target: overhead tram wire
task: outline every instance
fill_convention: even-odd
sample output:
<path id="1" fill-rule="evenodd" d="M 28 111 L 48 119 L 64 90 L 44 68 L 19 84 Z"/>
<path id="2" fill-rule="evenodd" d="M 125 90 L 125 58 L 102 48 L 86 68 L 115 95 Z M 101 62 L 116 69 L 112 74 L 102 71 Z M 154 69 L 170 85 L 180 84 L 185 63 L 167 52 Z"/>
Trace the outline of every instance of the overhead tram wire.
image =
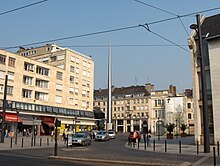
<path id="1" fill-rule="evenodd" d="M 181 24 L 187 35 L 189 38 L 189 34 L 186 29 L 186 28 L 181 19 L 180 16 L 174 13 L 168 11 L 155 6 L 149 4 L 141 1 L 139 0 L 133 0 L 135 1 L 142 4 L 150 7 L 158 10 L 163 12 L 167 13 L 176 17 L 178 17 L 178 18 L 181 23 Z"/>
<path id="2" fill-rule="evenodd" d="M 31 43 L 17 46 L 6 47 L 2 47 L 2 49 L 10 49 L 17 48 L 21 46 L 27 46 L 41 44 L 45 43 L 58 41 L 70 39 L 83 37 L 90 36 L 94 35 L 107 33 L 119 31 L 130 29 L 132 29 L 140 27 L 139 25 L 133 25 L 135 26 L 131 26 L 120 28 L 108 30 L 96 32 L 84 34 L 73 36 L 61 38 L 54 39 L 38 42 Z M 162 23 L 163 22 L 168 21 L 179 18 L 180 17 L 185 17 L 197 14 L 198 13 L 207 12 L 215 10 L 219 10 L 220 8 L 220 7 L 216 7 L 216 8 L 209 9 L 201 11 L 199 11 L 183 15 L 178 16 L 156 21 L 147 23 L 147 24 L 148 26 L 154 24 Z M 141 25 L 146 25 L 146 23 L 144 24 Z"/>
<path id="3" fill-rule="evenodd" d="M 84 34 L 73 36 L 60 38 L 48 40 L 43 41 L 39 42 L 38 42 L 27 44 L 22 45 L 23 46 L 27 46 L 40 44 L 53 42 L 57 41 L 66 40 L 70 39 L 83 37 L 95 35 L 107 33 L 118 31 L 126 30 L 131 29 L 137 28 L 140 26 L 136 25 L 134 26 L 125 27 L 114 29 L 113 29 L 102 31 L 95 32 Z M 11 49 L 20 47 L 21 45 L 18 46 L 9 47 L 5 47 L 2 49 Z"/>
<path id="4" fill-rule="evenodd" d="M 42 3 L 47 1 L 49 0 L 44 0 L 30 4 L 20 7 L 10 10 L 0 13 L 0 16 L 2 16 L 2 15 L 10 13 L 15 11 L 29 7 Z"/>
<path id="5" fill-rule="evenodd" d="M 175 45 L 171 44 L 117 44 L 113 45 L 110 46 L 114 47 L 175 47 L 173 46 L 177 47 Z M 74 47 L 94 47 L 98 48 L 98 47 L 102 48 L 105 47 L 109 47 L 109 45 L 62 45 L 64 46 L 60 45 L 63 47 L 73 48 Z M 188 46 L 186 45 L 182 44 L 184 45 L 179 45 L 182 46 Z"/>
<path id="6" fill-rule="evenodd" d="M 139 26 L 144 28 L 149 32 L 157 36 L 170 43 L 171 43 L 176 46 L 188 52 L 190 52 L 190 51 L 181 46 L 170 40 L 162 36 L 157 33 L 154 32 L 150 30 L 148 25 L 146 24 L 142 25 L 141 23 Z"/>

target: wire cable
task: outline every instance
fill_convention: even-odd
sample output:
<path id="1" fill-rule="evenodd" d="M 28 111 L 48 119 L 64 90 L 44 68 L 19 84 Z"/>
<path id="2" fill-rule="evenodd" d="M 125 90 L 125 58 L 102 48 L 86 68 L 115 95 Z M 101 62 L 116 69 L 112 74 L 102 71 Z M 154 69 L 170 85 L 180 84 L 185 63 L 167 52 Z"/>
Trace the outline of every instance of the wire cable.
<path id="1" fill-rule="evenodd" d="M 49 0 L 43 0 L 41 1 L 27 5 L 17 8 L 10 10 L 0 13 L 0 16 L 6 14 L 16 11 L 22 9 L 32 6 L 42 3 L 47 1 Z"/>
<path id="2" fill-rule="evenodd" d="M 125 30 L 132 29 L 140 27 L 140 25 L 136 25 L 132 26 L 124 27 L 120 28 L 107 30 L 95 32 L 89 33 L 73 36 L 60 38 L 48 40 L 37 42 L 26 44 L 8 47 L 0 47 L 3 49 L 10 49 L 17 48 L 21 46 L 27 46 L 40 44 L 52 42 L 64 40 L 70 39 L 83 37 L 95 35 L 107 33 L 119 31 Z M 168 21 L 179 18 L 180 17 L 185 17 L 193 15 L 198 13 L 207 12 L 220 9 L 220 7 L 216 7 L 216 8 L 209 9 L 201 11 L 191 13 L 183 15 L 177 16 L 178 17 L 173 17 L 165 19 L 152 22 L 143 24 L 141 25 L 149 25 L 147 26 L 154 24 L 162 23 L 163 22 Z"/>
<path id="3" fill-rule="evenodd" d="M 179 15 L 176 14 L 168 11 L 160 8 L 158 7 L 156 7 L 147 3 L 143 2 L 139 0 L 134 0 L 134 1 L 145 5 L 158 10 L 169 14 L 174 16 L 178 17 L 179 21 L 180 21 L 182 26 L 188 37 L 189 37 L 189 33 L 188 33 L 186 28 L 181 19 L 179 16 Z"/>
<path id="4" fill-rule="evenodd" d="M 150 30 L 148 25 L 146 24 L 142 25 L 140 24 L 139 26 L 144 28 L 149 32 L 161 38 L 166 41 L 167 41 L 172 44 L 188 52 L 190 52 L 190 51 L 181 46 L 170 40 L 162 36 L 157 33 L 154 32 Z"/>
<path id="5" fill-rule="evenodd" d="M 176 45 L 171 44 L 113 44 L 115 45 L 111 45 L 111 47 L 172 47 Z M 97 47 L 95 48 L 99 47 L 101 48 L 104 47 L 109 47 L 109 45 L 104 45 L 101 44 L 97 45 L 61 45 L 61 47 L 66 47 L 70 48 L 77 47 Z M 188 46 L 183 44 L 181 45 L 179 46 Z"/>

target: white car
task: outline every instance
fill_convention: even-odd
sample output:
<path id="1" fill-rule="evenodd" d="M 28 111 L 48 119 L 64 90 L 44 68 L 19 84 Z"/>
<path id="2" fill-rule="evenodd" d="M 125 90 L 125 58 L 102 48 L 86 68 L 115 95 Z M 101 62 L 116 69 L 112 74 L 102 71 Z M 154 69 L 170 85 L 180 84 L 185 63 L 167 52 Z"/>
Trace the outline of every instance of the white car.
<path id="1" fill-rule="evenodd" d="M 114 130 L 110 130 L 108 131 L 109 135 L 109 138 L 115 139 L 116 133 Z"/>
<path id="2" fill-rule="evenodd" d="M 100 141 L 98 140 L 103 141 L 109 141 L 110 137 L 109 139 L 109 135 L 107 131 L 97 131 L 97 133 L 95 137 L 95 141 Z"/>

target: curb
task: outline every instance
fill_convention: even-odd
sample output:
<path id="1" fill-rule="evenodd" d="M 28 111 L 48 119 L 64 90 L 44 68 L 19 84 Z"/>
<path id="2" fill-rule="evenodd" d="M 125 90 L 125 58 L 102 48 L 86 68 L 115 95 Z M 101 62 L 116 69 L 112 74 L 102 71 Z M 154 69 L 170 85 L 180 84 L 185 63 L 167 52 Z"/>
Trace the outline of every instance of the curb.
<path id="1" fill-rule="evenodd" d="M 192 164 L 188 162 L 186 162 L 179 164 L 172 164 L 168 163 L 170 164 L 161 163 L 143 162 L 145 163 L 141 162 L 124 161 L 114 160 L 115 161 L 111 160 L 106 160 L 94 159 L 78 158 L 68 157 L 54 156 L 50 156 L 47 158 L 52 159 L 61 160 L 76 161 L 93 162 L 98 163 L 96 162 L 100 163 L 104 163 L 117 164 L 132 165 L 136 165 L 153 166 L 192 166 Z"/>

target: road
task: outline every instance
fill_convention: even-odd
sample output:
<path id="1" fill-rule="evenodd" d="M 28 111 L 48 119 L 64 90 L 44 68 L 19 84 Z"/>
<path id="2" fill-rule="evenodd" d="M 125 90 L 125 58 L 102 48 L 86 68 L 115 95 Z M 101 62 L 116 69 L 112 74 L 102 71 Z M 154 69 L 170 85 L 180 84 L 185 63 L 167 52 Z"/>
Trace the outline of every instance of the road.
<path id="1" fill-rule="evenodd" d="M 64 166 L 75 165 L 81 166 L 88 165 L 104 165 L 109 166 L 114 164 L 110 163 L 106 163 L 104 164 L 97 161 L 98 160 L 119 161 L 126 161 L 144 163 L 158 163 L 170 165 L 172 164 L 175 165 L 188 161 L 189 162 L 194 162 L 200 159 L 202 156 L 195 156 L 179 154 L 172 154 L 172 155 L 164 153 L 154 152 L 149 152 L 137 150 L 125 147 L 125 144 L 127 139 L 127 135 L 123 134 L 118 134 L 116 139 L 111 140 L 106 142 L 92 142 L 91 146 L 67 148 L 63 146 L 64 147 L 59 147 L 58 152 L 58 156 L 65 157 L 70 157 L 73 159 L 88 159 L 93 160 L 93 162 L 87 161 L 66 161 L 62 160 L 48 159 L 49 156 L 53 156 L 53 148 L 34 148 L 30 149 L 10 150 L 0 151 L 0 157 L 1 165 L 6 166 L 13 165 L 20 166 L 20 165 L 24 166 L 26 165 L 39 166 L 39 164 L 42 166 L 48 166 L 53 165 L 57 166 L 60 165 Z M 123 164 L 117 164 L 120 165 L 125 165 Z"/>

